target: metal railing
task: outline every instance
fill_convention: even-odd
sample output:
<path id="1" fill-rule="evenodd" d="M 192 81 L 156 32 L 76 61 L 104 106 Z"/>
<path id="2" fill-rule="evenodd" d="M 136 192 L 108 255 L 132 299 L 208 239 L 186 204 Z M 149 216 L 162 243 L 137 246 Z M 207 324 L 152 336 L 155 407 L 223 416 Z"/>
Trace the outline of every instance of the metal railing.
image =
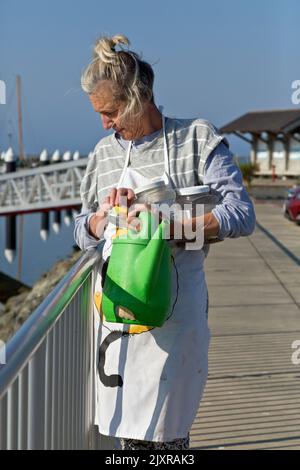
<path id="1" fill-rule="evenodd" d="M 7 215 L 37 211 L 45 209 L 63 208 L 81 205 L 80 192 L 80 185 L 86 169 L 88 158 L 84 158 L 76 161 L 66 162 L 41 167 L 33 169 L 19 171 L 0 175 L 0 215 Z"/>
<path id="2" fill-rule="evenodd" d="M 80 259 L 43 302 L 32 314 L 6 345 L 6 364 L 0 366 L 0 449 L 88 449 L 103 448 L 104 437 L 101 438 L 93 424 L 93 389 L 94 385 L 93 368 L 93 292 L 95 264 L 99 256 L 99 251 L 89 250 Z M 112 448 L 113 444 L 108 438 L 105 448 Z"/>

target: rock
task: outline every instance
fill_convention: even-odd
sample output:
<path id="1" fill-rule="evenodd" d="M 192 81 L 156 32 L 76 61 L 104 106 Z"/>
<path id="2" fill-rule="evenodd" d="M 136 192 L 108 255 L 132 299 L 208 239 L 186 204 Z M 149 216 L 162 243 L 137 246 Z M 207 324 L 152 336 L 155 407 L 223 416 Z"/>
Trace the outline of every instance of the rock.
<path id="1" fill-rule="evenodd" d="M 13 296 L 15 296 L 22 292 L 29 291 L 30 287 L 6 274 L 2 272 L 0 272 L 0 300 L 1 304 L 5 304 L 7 300 Z"/>

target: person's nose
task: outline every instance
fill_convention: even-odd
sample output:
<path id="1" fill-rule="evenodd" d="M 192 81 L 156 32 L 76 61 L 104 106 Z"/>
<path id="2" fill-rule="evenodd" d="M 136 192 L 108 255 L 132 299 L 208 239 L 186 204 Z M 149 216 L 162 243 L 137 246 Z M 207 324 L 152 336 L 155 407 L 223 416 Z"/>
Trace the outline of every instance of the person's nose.
<path id="1" fill-rule="evenodd" d="M 108 130 L 112 128 L 114 123 L 113 123 L 112 119 L 104 115 L 101 115 L 101 119 L 103 128 L 106 130 Z"/>

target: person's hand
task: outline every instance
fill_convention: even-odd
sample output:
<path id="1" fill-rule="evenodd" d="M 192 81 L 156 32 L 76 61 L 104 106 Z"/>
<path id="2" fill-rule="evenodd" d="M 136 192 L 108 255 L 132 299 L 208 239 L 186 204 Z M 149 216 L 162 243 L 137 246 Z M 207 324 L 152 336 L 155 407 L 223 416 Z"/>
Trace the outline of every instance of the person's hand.
<path id="1" fill-rule="evenodd" d="M 140 212 L 148 211 L 149 213 L 151 210 L 151 205 L 149 204 L 140 203 L 136 203 L 132 205 L 130 210 L 129 210 L 126 222 L 127 222 L 128 228 L 137 232 L 141 231 L 141 225 L 139 217 Z"/>
<path id="2" fill-rule="evenodd" d="M 157 225 L 161 223 L 163 220 L 167 220 L 169 223 L 169 232 L 165 232 L 167 239 L 172 239 L 179 234 L 179 240 L 183 229 L 183 224 L 174 220 L 170 220 L 170 214 L 166 214 L 160 210 L 159 206 L 148 204 L 141 204 L 134 203 L 131 207 L 131 209 L 128 214 L 127 221 L 129 228 L 137 232 L 138 232 L 142 229 L 141 222 L 139 218 L 140 212 L 146 211 L 151 212 L 156 219 Z"/>
<path id="3" fill-rule="evenodd" d="M 109 202 L 107 201 L 107 197 L 102 203 L 99 208 L 97 212 L 90 218 L 89 222 L 89 226 L 88 228 L 90 235 L 97 239 L 100 239 L 105 229 L 105 227 L 107 223 L 107 214 L 111 207 Z"/>
<path id="4" fill-rule="evenodd" d="M 100 239 L 105 229 L 107 222 L 107 218 L 108 212 L 113 206 L 119 205 L 125 207 L 130 207 L 135 199 L 135 195 L 132 189 L 126 188 L 112 188 L 109 194 L 105 198 L 102 202 L 97 212 L 90 218 L 89 223 L 89 233 L 95 238 Z"/>
<path id="5" fill-rule="evenodd" d="M 135 194 L 133 190 L 129 188 L 112 188 L 109 195 L 105 198 L 105 201 L 109 203 L 111 207 L 113 207 L 117 205 L 119 205 L 123 207 L 130 207 L 133 203 L 136 198 Z"/>

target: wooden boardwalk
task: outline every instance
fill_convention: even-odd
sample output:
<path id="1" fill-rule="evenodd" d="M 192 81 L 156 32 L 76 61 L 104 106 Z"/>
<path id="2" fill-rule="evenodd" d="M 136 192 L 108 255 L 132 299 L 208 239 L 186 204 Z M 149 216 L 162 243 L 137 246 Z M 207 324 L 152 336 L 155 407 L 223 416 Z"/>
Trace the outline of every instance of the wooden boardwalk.
<path id="1" fill-rule="evenodd" d="M 259 226 L 251 237 L 225 241 L 211 247 L 211 252 L 206 262 L 206 274 L 210 298 L 209 321 L 212 335 L 209 359 L 210 365 L 209 378 L 201 405 L 191 431 L 191 449 L 300 449 L 300 365 L 292 364 L 292 343 L 300 338 L 300 227 L 283 218 L 280 207 L 275 204 L 256 204 L 256 213 Z"/>

